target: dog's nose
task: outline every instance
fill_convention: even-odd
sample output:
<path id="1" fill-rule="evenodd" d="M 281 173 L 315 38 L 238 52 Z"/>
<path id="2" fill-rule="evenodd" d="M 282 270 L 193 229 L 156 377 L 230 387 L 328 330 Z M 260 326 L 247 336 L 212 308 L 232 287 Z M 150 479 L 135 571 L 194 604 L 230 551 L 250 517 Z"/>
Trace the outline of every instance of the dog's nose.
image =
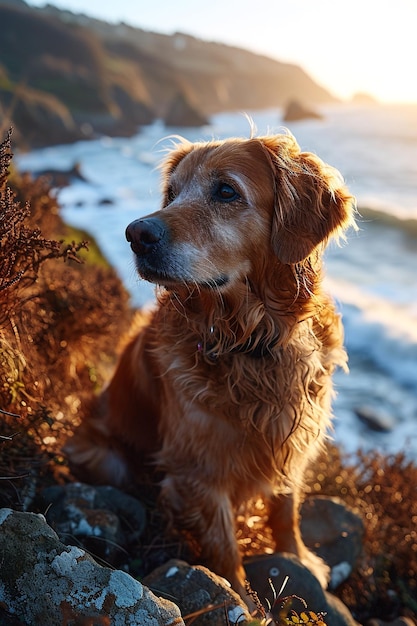
<path id="1" fill-rule="evenodd" d="M 166 227 L 162 220 L 155 218 L 145 218 L 143 219 L 136 220 L 129 224 L 126 230 L 126 239 L 131 245 L 132 251 L 139 255 L 145 255 L 153 251 L 158 244 L 166 237 Z"/>

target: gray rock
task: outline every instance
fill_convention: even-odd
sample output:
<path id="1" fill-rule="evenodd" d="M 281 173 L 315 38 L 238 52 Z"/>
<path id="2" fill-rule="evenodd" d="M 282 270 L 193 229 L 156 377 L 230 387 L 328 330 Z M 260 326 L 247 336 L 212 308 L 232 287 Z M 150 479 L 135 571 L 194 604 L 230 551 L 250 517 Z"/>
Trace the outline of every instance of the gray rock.
<path id="1" fill-rule="evenodd" d="M 364 405 L 355 408 L 355 412 L 360 421 L 364 424 L 371 430 L 382 433 L 389 433 L 395 428 L 395 418 L 387 413 L 371 406 Z"/>
<path id="2" fill-rule="evenodd" d="M 72 623 L 110 623 L 114 626 L 130 624 L 140 626 L 167 626 L 171 624 L 184 626 L 178 607 L 170 601 L 156 597 L 151 591 L 124 572 L 100 566 L 79 547 L 63 545 L 42 515 L 16 512 L 10 509 L 0 509 L 0 552 L 2 560 L 0 571 L 0 602 L 5 609 L 30 626 L 42 624 L 53 626 Z"/>
<path id="3" fill-rule="evenodd" d="M 158 568 L 145 578 L 143 582 L 154 591 L 160 593 L 174 601 L 180 608 L 184 619 L 192 614 L 196 616 L 192 620 L 193 626 L 221 626 L 238 624 L 241 626 L 251 619 L 246 605 L 225 579 L 221 578 L 202 566 L 190 566 L 186 562 L 178 560 L 172 560 Z"/>
<path id="4" fill-rule="evenodd" d="M 114 487 L 106 486 L 92 486 L 81 483 L 72 483 L 62 486 L 58 485 L 46 488 L 42 492 L 42 508 L 46 511 L 46 520 L 64 543 L 74 543 L 74 539 L 90 552 L 115 566 L 120 565 L 131 545 L 135 544 L 144 529 L 146 521 L 146 516 L 144 508 L 139 501 Z"/>
<path id="5" fill-rule="evenodd" d="M 305 544 L 325 561 L 331 568 L 331 577 L 330 586 L 333 590 L 349 576 L 354 567 L 362 549 L 362 543 L 364 531 L 363 519 L 358 514 L 339 499 L 319 496 L 307 498 L 301 509 L 301 531 Z"/>
<path id="6" fill-rule="evenodd" d="M 282 599 L 293 595 L 291 608 L 298 613 L 305 611 L 311 611 L 315 613 L 325 613 L 324 620 L 327 626 L 358 626 L 356 622 L 345 605 L 337 598 L 329 593 L 324 591 L 316 578 L 294 555 L 286 554 L 275 554 L 252 557 L 244 562 L 246 573 L 252 589 L 257 593 L 262 604 L 267 607 L 268 603 L 273 607 L 271 612 L 274 616 L 282 603 Z M 275 602 L 275 598 L 278 594 L 281 599 Z M 284 589 L 280 590 L 285 583 Z"/>

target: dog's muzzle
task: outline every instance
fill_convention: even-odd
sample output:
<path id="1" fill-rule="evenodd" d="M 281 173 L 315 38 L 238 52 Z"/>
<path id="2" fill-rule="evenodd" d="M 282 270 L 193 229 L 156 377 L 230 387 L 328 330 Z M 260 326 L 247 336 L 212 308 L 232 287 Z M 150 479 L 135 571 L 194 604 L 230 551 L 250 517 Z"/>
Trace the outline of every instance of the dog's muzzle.
<path id="1" fill-rule="evenodd" d="M 181 243 L 176 246 L 167 224 L 161 218 L 149 216 L 134 221 L 126 228 L 126 238 L 134 252 L 137 271 L 142 278 L 149 281 L 166 287 L 176 285 L 189 283 L 195 285 L 199 284 L 200 288 L 217 289 L 227 284 L 230 279 L 223 271 L 212 277 L 200 277 L 192 273 L 192 255 L 181 247 Z"/>

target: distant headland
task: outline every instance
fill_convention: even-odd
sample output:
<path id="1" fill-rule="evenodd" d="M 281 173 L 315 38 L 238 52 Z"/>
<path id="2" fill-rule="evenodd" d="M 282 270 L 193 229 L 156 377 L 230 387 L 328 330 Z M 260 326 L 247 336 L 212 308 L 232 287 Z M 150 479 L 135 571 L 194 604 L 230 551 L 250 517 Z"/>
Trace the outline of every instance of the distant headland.
<path id="1" fill-rule="evenodd" d="M 114 136 L 131 136 L 142 125 L 161 118 L 167 125 L 186 126 L 199 125 L 217 112 L 238 110 L 247 111 L 276 106 L 284 106 L 291 100 L 303 101 L 308 107 L 337 102 L 334 96 L 312 80 L 302 68 L 252 53 L 246 50 L 201 40 L 179 32 L 171 36 L 146 31 L 123 24 L 114 25 L 48 5 L 42 8 L 29 7 L 23 0 L 0 0 L 0 22 L 3 28 L 0 43 L 0 109 L 2 134 L 13 125 L 13 144 L 24 149 L 107 135 Z"/>

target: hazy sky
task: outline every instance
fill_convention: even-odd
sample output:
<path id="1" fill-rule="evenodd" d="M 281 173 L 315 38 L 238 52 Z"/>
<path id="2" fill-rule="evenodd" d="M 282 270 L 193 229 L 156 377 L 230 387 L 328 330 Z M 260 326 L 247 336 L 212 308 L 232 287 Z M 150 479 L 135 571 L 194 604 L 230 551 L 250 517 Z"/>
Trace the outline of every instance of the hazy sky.
<path id="1" fill-rule="evenodd" d="M 179 31 L 204 39 L 244 47 L 286 62 L 291 62 L 302 66 L 314 80 L 337 96 L 348 99 L 356 92 L 366 92 L 385 102 L 417 102 L 417 0 L 204 0 L 61 0 L 48 0 L 51 4 L 113 22 L 123 21 L 146 30 L 170 34 Z M 29 4 L 43 6 L 47 0 L 27 0 Z"/>

